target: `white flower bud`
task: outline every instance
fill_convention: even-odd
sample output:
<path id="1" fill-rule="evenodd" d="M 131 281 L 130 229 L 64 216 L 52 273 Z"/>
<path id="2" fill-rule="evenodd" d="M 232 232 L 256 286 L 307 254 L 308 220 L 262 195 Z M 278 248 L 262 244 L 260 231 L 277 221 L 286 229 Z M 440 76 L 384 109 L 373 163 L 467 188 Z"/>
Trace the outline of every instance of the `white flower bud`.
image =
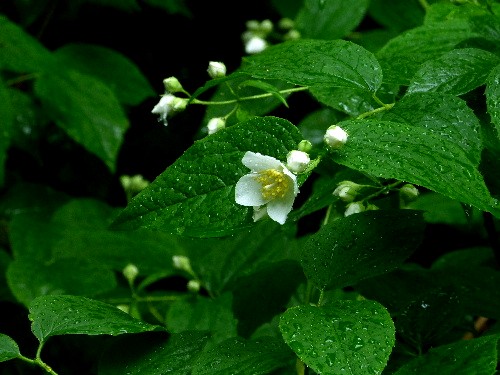
<path id="1" fill-rule="evenodd" d="M 414 185 L 410 184 L 406 184 L 400 188 L 399 192 L 402 199 L 406 202 L 411 202 L 416 200 L 419 194 L 418 190 Z"/>
<path id="2" fill-rule="evenodd" d="M 302 140 L 298 145 L 298 150 L 301 151 L 308 153 L 311 151 L 312 147 L 312 143 L 308 140 Z"/>
<path id="3" fill-rule="evenodd" d="M 347 205 L 346 208 L 344 215 L 345 217 L 349 216 L 353 214 L 359 213 L 365 211 L 365 208 L 362 202 L 352 202 Z"/>
<path id="4" fill-rule="evenodd" d="M 267 34 L 271 32 L 273 32 L 272 31 L 274 27 L 273 22 L 268 19 L 266 19 L 261 22 L 259 26 L 259 30 Z"/>
<path id="5" fill-rule="evenodd" d="M 353 202 L 356 197 L 358 193 L 358 192 L 362 186 L 351 181 L 343 181 L 338 184 L 338 185 L 336 189 L 334 190 L 333 195 L 338 196 L 342 201 L 347 202 Z"/>
<path id="6" fill-rule="evenodd" d="M 187 289 L 191 292 L 196 293 L 200 290 L 201 286 L 201 284 L 199 280 L 190 280 L 187 284 Z"/>
<path id="7" fill-rule="evenodd" d="M 327 130 L 324 136 L 324 141 L 330 148 L 334 149 L 338 149 L 342 147 L 346 143 L 348 138 L 348 134 L 340 127 L 336 125 L 331 125 Z"/>
<path id="8" fill-rule="evenodd" d="M 249 30 L 254 30 L 254 31 L 259 29 L 260 28 L 260 24 L 259 21 L 255 20 L 250 20 L 246 22 L 246 28 Z"/>
<path id="9" fill-rule="evenodd" d="M 224 63 L 220 62 L 210 61 L 209 64 L 207 71 L 210 77 L 214 79 L 217 78 L 221 78 L 225 76 L 226 74 L 226 67 Z"/>
<path id="10" fill-rule="evenodd" d="M 278 26 L 282 29 L 287 30 L 292 29 L 295 27 L 295 23 L 292 19 L 288 18 L 281 18 L 283 19 L 279 20 Z"/>
<path id="11" fill-rule="evenodd" d="M 212 134 L 213 134 L 222 129 L 225 128 L 225 123 L 226 123 L 225 119 L 221 118 L 211 118 L 207 125 L 208 133 L 209 135 Z"/>
<path id="12" fill-rule="evenodd" d="M 122 272 L 124 276 L 130 284 L 132 284 L 139 273 L 138 267 L 133 264 L 128 264 L 123 270 Z"/>
<path id="13" fill-rule="evenodd" d="M 310 162 L 310 156 L 305 152 L 297 150 L 293 150 L 288 153 L 287 158 L 287 163 L 286 165 L 289 170 L 295 174 L 303 172 L 307 167 Z"/>
<path id="14" fill-rule="evenodd" d="M 163 80 L 164 86 L 167 92 L 172 94 L 175 93 L 180 92 L 184 92 L 184 90 L 182 86 L 176 77 L 170 77 Z"/>
<path id="15" fill-rule="evenodd" d="M 297 40 L 301 38 L 301 35 L 299 31 L 295 29 L 293 29 L 289 31 L 284 35 L 284 39 L 287 40 Z"/>
<path id="16" fill-rule="evenodd" d="M 193 274 L 192 268 L 191 267 L 190 260 L 187 256 L 177 255 L 172 257 L 173 266 L 177 269 L 185 271 L 189 273 L 189 274 Z"/>
<path id="17" fill-rule="evenodd" d="M 262 38 L 257 36 L 252 36 L 245 44 L 245 52 L 248 54 L 254 54 L 259 53 L 265 50 L 268 46 L 268 44 L 265 39 Z"/>

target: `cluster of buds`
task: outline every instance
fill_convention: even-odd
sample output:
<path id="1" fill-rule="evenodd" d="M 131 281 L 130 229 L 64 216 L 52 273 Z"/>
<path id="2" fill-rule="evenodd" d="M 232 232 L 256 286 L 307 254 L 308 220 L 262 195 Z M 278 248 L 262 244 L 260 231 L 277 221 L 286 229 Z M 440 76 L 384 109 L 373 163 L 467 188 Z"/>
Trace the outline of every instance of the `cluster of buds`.
<path id="1" fill-rule="evenodd" d="M 172 257 L 172 261 L 174 268 L 185 272 L 189 274 L 194 279 L 189 280 L 187 284 L 187 288 L 190 292 L 197 293 L 201 287 L 201 283 L 196 276 L 196 275 L 191 266 L 189 258 L 185 256 L 181 255 L 177 255 Z"/>
<path id="2" fill-rule="evenodd" d="M 133 176 L 125 175 L 120 176 L 120 181 L 123 188 L 127 197 L 128 201 L 137 194 L 148 186 L 150 182 L 148 180 L 144 179 L 142 175 L 138 174 Z"/>
<path id="3" fill-rule="evenodd" d="M 246 26 L 247 30 L 241 35 L 245 46 L 245 52 L 248 54 L 254 54 L 259 53 L 266 49 L 270 44 L 271 35 L 282 41 L 299 39 L 301 36 L 300 32 L 294 28 L 295 26 L 294 21 L 288 18 L 284 18 L 279 21 L 278 26 L 281 32 L 273 35 L 274 25 L 271 21 L 267 19 L 260 22 L 257 20 L 251 20 L 247 21 Z"/>
<path id="4" fill-rule="evenodd" d="M 343 201 L 347 203 L 353 202 L 363 186 L 355 183 L 351 181 L 343 181 L 338 184 L 336 189 L 334 190 L 333 195 L 337 196 Z"/>

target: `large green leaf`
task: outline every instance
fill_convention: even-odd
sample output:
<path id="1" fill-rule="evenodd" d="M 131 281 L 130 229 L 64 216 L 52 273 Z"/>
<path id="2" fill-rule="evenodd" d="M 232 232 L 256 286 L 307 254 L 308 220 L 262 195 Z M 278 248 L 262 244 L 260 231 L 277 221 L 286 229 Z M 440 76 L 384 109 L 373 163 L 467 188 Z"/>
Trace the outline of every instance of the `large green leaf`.
<path id="1" fill-rule="evenodd" d="M 449 51 L 436 59 L 428 61 L 421 66 L 412 79 L 407 93 L 433 91 L 449 93 L 455 95 L 461 95 L 470 91 L 475 88 L 484 84 L 491 70 L 500 63 L 500 57 L 492 53 L 476 48 L 465 48 Z"/>
<path id="2" fill-rule="evenodd" d="M 240 161 L 247 150 L 274 157 L 284 161 L 289 150 L 295 149 L 302 138 L 295 126 L 286 120 L 272 117 L 252 119 L 225 129 L 196 142 L 173 164 L 145 189 L 135 197 L 129 205 L 121 213 L 115 222 L 116 226 L 122 228 L 151 227 L 187 235 L 204 237 L 225 235 L 252 224 L 251 209 L 235 204 L 234 187 L 239 178 L 249 171 Z"/>
<path id="3" fill-rule="evenodd" d="M 0 362 L 2 362 L 19 357 L 21 354 L 19 350 L 19 348 L 16 342 L 10 337 L 6 335 L 2 334 L 0 334 Z"/>
<path id="4" fill-rule="evenodd" d="M 320 289 L 342 287 L 354 284 L 360 280 L 383 273 L 388 272 L 403 263 L 417 247 L 422 239 L 424 224 L 421 213 L 417 211 L 405 210 L 390 211 L 380 210 L 360 213 L 332 221 L 308 238 L 302 249 L 302 262 L 306 276 L 311 281 Z"/>
<path id="5" fill-rule="evenodd" d="M 288 309 L 282 316 L 280 322 L 280 329 L 286 342 L 295 352 L 302 361 L 318 373 L 323 374 L 347 374 L 351 375 L 380 374 L 385 366 L 395 342 L 395 328 L 390 316 L 386 309 L 377 302 L 368 300 L 358 301 L 343 300 L 333 303 L 318 307 L 307 305 L 299 306 Z"/>
<path id="6" fill-rule="evenodd" d="M 10 98 L 10 95 L 7 87 L 0 78 L 0 117 L 2 120 L 2 125 L 0 129 L 0 187 L 4 182 L 4 175 L 5 173 L 4 168 L 7 157 L 7 151 L 9 147 L 11 142 L 12 128 L 14 121 L 14 113 Z"/>
<path id="7" fill-rule="evenodd" d="M 17 25 L 4 16 L 0 15 L 0 68 L 7 69 L 19 73 L 32 73 L 45 71 L 54 67 L 56 61 L 50 51 L 48 50 L 34 38 Z"/>
<path id="8" fill-rule="evenodd" d="M 101 81 L 89 76 L 70 70 L 63 69 L 56 74 L 43 74 L 37 79 L 34 89 L 52 120 L 72 138 L 98 157 L 107 165 L 110 170 L 114 171 L 119 149 L 122 143 L 125 132 L 130 124 L 113 91 Z"/>
<path id="9" fill-rule="evenodd" d="M 251 75 L 256 78 L 267 79 L 277 79 L 303 86 L 310 86 L 345 87 L 374 92 L 380 87 L 382 80 L 382 71 L 378 62 L 372 53 L 351 42 L 340 40 L 328 41 L 303 39 L 303 40 L 285 42 L 268 48 L 261 53 L 243 59 L 242 71 Z"/>
<path id="10" fill-rule="evenodd" d="M 499 205 L 491 196 L 477 168 L 476 151 L 472 148 L 466 148 L 451 136 L 451 132 L 441 132 L 424 128 L 399 122 L 375 120 L 350 120 L 338 124 L 349 133 L 349 139 L 342 149 L 333 155 L 334 161 L 351 168 L 377 176 L 387 178 L 393 178 L 423 186 L 444 195 L 476 207 L 481 210 L 488 211 L 499 215 Z"/>
<path id="11" fill-rule="evenodd" d="M 264 336 L 253 340 L 246 340 L 239 338 L 233 338 L 226 340 L 210 350 L 203 352 L 197 360 L 193 368 L 192 375 L 224 375 L 228 374 L 243 375 L 263 375 L 272 373 L 272 371 L 284 366 L 294 358 L 293 354 L 282 341 L 271 337 Z"/>
<path id="12" fill-rule="evenodd" d="M 116 281 L 114 273 L 100 264 L 81 258 L 77 258 L 57 259 L 50 262 L 41 262 L 37 260 L 24 259 L 14 260 L 9 266 L 6 274 L 9 287 L 16 299 L 20 302 L 27 306 L 35 298 L 42 295 L 69 294 L 89 296 L 93 296 L 103 292 L 110 291 L 116 287 Z M 87 276 L 92 274 L 92 278 Z"/>
<path id="13" fill-rule="evenodd" d="M 118 338 L 103 355 L 99 367 L 99 374 L 104 375 L 162 375 L 170 373 L 178 375 L 191 375 L 193 364 L 210 338 L 210 333 L 203 331 L 187 331 L 180 333 L 174 333 L 166 340 L 165 335 L 155 334 L 143 334 L 133 338 L 125 336 Z"/>
<path id="14" fill-rule="evenodd" d="M 405 32 L 390 40 L 377 54 L 379 60 L 384 72 L 384 82 L 407 85 L 422 63 L 429 60 L 437 58 L 442 54 L 452 49 L 461 42 L 476 35 L 472 30 L 467 21 L 458 19 L 440 23 L 434 23 L 418 27 Z"/>
<path id="15" fill-rule="evenodd" d="M 379 23 L 389 29 L 399 32 L 421 25 L 423 21 L 425 12 L 418 0 L 371 0 L 368 11 L 369 15 Z"/>
<path id="16" fill-rule="evenodd" d="M 486 93 L 486 98 L 487 110 L 491 118 L 492 123 L 495 125 L 497 136 L 500 137 L 500 64 L 494 69 L 492 70 L 487 80 Z"/>
<path id="17" fill-rule="evenodd" d="M 357 27 L 363 18 L 367 9 L 369 2 L 368 0 L 352 0 L 348 2 L 341 0 L 328 0 L 324 1 L 316 0 L 306 0 L 302 8 L 299 12 L 295 20 L 297 30 L 299 30 L 303 38 L 332 40 L 342 38 Z"/>
<path id="18" fill-rule="evenodd" d="M 498 355 L 496 347 L 500 337 L 497 335 L 491 335 L 469 340 L 463 340 L 447 345 L 432 348 L 429 352 L 410 361 L 395 372 L 395 375 L 411 375 L 415 374 L 424 375 L 432 375 L 436 374 L 445 375 L 490 375 L 495 373 Z"/>
<path id="19" fill-rule="evenodd" d="M 139 69 L 130 59 L 116 51 L 98 45 L 82 44 L 67 44 L 55 51 L 56 56 L 66 67 L 74 69 L 80 72 L 97 78 L 109 86 L 114 92 L 116 96 L 122 103 L 132 105 L 137 105 L 147 98 L 155 95 L 153 88 Z"/>
<path id="20" fill-rule="evenodd" d="M 114 306 L 95 300 L 83 297 L 64 295 L 57 296 L 44 296 L 38 297 L 32 301 L 29 307 L 29 318 L 32 322 L 32 331 L 40 342 L 45 342 L 50 336 L 73 334 L 100 335 L 117 335 L 129 333 L 136 333 L 163 330 L 161 326 L 155 326 L 136 319 Z"/>

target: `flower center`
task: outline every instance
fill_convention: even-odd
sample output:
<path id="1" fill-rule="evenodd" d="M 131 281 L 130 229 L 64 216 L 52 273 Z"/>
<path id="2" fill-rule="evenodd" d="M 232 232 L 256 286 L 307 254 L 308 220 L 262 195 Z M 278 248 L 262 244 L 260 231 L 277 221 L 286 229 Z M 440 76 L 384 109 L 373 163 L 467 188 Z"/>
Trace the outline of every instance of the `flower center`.
<path id="1" fill-rule="evenodd" d="M 283 198 L 289 189 L 290 185 L 290 181 L 284 173 L 279 171 L 275 169 L 270 169 L 259 172 L 256 179 L 262 186 L 261 192 L 264 199 L 270 199 Z"/>

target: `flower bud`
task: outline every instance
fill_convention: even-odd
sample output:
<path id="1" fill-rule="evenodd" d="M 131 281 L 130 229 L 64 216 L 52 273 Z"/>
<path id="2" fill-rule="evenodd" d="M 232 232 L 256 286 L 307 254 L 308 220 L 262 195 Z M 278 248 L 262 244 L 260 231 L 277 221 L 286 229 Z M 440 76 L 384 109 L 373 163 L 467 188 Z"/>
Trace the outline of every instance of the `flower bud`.
<path id="1" fill-rule="evenodd" d="M 414 185 L 410 184 L 405 184 L 405 185 L 401 187 L 399 191 L 400 195 L 401 198 L 406 202 L 411 202 L 416 200 L 419 194 L 418 190 Z"/>
<path id="2" fill-rule="evenodd" d="M 225 123 L 226 123 L 225 119 L 216 117 L 211 119 L 210 120 L 207 125 L 208 132 L 209 136 L 211 134 L 213 134 L 222 129 L 225 128 Z"/>
<path id="3" fill-rule="evenodd" d="M 347 141 L 348 135 L 342 128 L 336 125 L 331 125 L 327 130 L 324 136 L 324 141 L 330 148 L 334 149 L 338 149 L 342 147 Z"/>
<path id="4" fill-rule="evenodd" d="M 308 140 L 302 140 L 298 145 L 298 150 L 301 151 L 308 153 L 311 151 L 312 147 L 312 143 Z"/>
<path id="5" fill-rule="evenodd" d="M 295 27 L 295 23 L 292 19 L 288 18 L 282 18 L 281 20 L 280 18 L 278 25 L 281 29 L 288 30 L 292 29 Z"/>
<path id="6" fill-rule="evenodd" d="M 245 44 L 245 52 L 248 54 L 254 54 L 259 53 L 266 49 L 268 45 L 266 40 L 262 38 L 257 36 L 252 36 Z"/>
<path id="7" fill-rule="evenodd" d="M 189 274 L 193 274 L 193 271 L 190 264 L 190 260 L 187 256 L 177 255 L 172 257 L 173 266 L 177 269 L 185 271 L 189 273 Z"/>
<path id="8" fill-rule="evenodd" d="M 209 64 L 207 71 L 210 77 L 214 79 L 217 78 L 221 78 L 225 76 L 226 74 L 226 67 L 224 63 L 220 62 L 210 61 Z"/>
<path id="9" fill-rule="evenodd" d="M 133 192 L 134 193 L 139 192 L 145 188 L 149 185 L 149 181 L 145 180 L 142 175 L 138 174 L 131 177 L 130 176 L 129 185 L 129 190 Z"/>
<path id="10" fill-rule="evenodd" d="M 359 213 L 365 211 L 365 208 L 362 202 L 352 202 L 347 205 L 344 214 L 345 217 L 349 216 L 353 214 Z"/>
<path id="11" fill-rule="evenodd" d="M 266 19 L 261 22 L 259 26 L 259 30 L 267 34 L 271 32 L 273 32 L 272 31 L 274 27 L 273 22 L 268 19 Z"/>
<path id="12" fill-rule="evenodd" d="M 123 269 L 122 273 L 129 283 L 130 284 L 132 284 L 139 273 L 138 267 L 133 264 L 129 264 Z"/>
<path id="13" fill-rule="evenodd" d="M 260 24 L 259 21 L 255 20 L 250 20 L 246 22 L 246 26 L 247 30 L 252 30 L 254 31 L 259 29 L 260 28 Z"/>
<path id="14" fill-rule="evenodd" d="M 288 153 L 287 158 L 287 163 L 286 165 L 289 170 L 295 174 L 303 172 L 307 167 L 310 162 L 310 156 L 305 152 L 297 150 L 293 150 Z"/>
<path id="15" fill-rule="evenodd" d="M 287 40 L 296 40 L 301 38 L 301 34 L 298 30 L 294 29 L 291 30 L 290 30 L 284 35 L 284 39 Z"/>
<path id="16" fill-rule="evenodd" d="M 172 94 L 175 93 L 180 92 L 184 92 L 184 90 L 182 86 L 176 77 L 170 77 L 163 80 L 164 86 L 167 92 Z"/>
<path id="17" fill-rule="evenodd" d="M 196 293 L 200 290 L 201 286 L 201 284 L 199 280 L 190 280 L 187 284 L 187 289 L 191 292 Z"/>
<path id="18" fill-rule="evenodd" d="M 338 196 L 342 201 L 347 202 L 353 202 L 362 186 L 351 181 L 343 181 L 338 184 L 338 185 L 336 189 L 334 190 L 333 195 Z"/>

